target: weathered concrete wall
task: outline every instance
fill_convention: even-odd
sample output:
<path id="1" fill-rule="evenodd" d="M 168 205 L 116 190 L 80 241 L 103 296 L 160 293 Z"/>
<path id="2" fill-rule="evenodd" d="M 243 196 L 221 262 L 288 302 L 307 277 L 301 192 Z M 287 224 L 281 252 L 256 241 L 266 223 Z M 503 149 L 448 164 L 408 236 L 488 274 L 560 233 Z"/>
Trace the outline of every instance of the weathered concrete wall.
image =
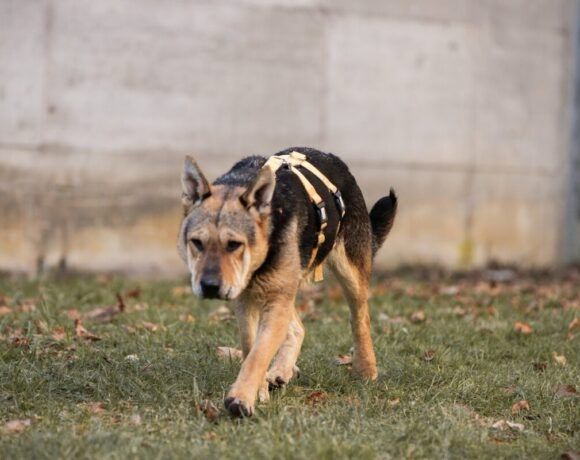
<path id="1" fill-rule="evenodd" d="M 51 265 L 64 258 L 73 267 L 174 273 L 182 268 L 174 249 L 179 216 L 179 177 L 183 155 L 192 153 L 214 178 L 245 153 L 269 154 L 291 145 L 309 145 L 338 153 L 351 165 L 371 203 L 394 185 L 401 198 L 400 216 L 378 263 L 385 265 L 425 262 L 454 266 L 483 264 L 492 259 L 534 265 L 549 265 L 571 257 L 576 240 L 570 217 L 572 135 L 574 10 L 578 2 L 571 0 L 368 0 L 357 2 L 337 0 L 217 0 L 211 1 L 155 0 L 2 0 L 0 8 L 0 268 L 33 270 L 40 259 Z"/>

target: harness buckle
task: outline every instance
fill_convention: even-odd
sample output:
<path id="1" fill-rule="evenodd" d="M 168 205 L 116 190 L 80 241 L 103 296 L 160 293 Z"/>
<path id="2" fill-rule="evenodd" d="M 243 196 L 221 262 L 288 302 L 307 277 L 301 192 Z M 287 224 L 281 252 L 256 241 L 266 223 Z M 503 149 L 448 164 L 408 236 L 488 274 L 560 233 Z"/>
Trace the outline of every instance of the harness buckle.
<path id="1" fill-rule="evenodd" d="M 324 201 L 315 204 L 320 221 L 321 226 L 327 224 L 328 220 L 328 218 L 326 210 L 326 206 Z"/>
<path id="2" fill-rule="evenodd" d="M 346 209 L 341 193 L 338 189 L 333 195 L 334 195 L 335 200 L 336 204 L 339 209 L 339 211 L 341 218 L 344 217 Z"/>

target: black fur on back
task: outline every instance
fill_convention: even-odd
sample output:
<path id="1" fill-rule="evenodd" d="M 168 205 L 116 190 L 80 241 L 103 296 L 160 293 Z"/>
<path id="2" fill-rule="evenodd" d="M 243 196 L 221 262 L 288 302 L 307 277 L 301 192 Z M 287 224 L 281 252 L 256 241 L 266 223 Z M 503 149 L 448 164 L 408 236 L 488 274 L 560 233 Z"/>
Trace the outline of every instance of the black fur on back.
<path id="1" fill-rule="evenodd" d="M 304 147 L 291 147 L 274 155 L 283 155 L 296 151 L 306 155 L 307 160 L 323 173 L 341 192 L 346 208 L 346 212 L 341 222 L 333 195 L 317 177 L 305 169 L 300 170 L 313 185 L 326 204 L 328 223 L 325 233 L 326 241 L 320 246 L 314 265 L 321 263 L 332 249 L 337 238 L 344 240 L 346 254 L 352 262 L 366 266 L 364 259 L 372 257 L 386 236 L 385 229 L 390 229 L 392 218 L 386 226 L 383 221 L 386 209 L 381 199 L 370 214 L 376 219 L 372 226 L 362 193 L 346 164 L 335 155 Z M 269 239 L 269 251 L 265 262 L 255 275 L 262 273 L 276 267 L 281 245 L 289 243 L 285 239 L 285 230 L 293 219 L 297 219 L 300 257 L 302 268 L 306 268 L 316 241 L 319 224 L 319 218 L 314 206 L 296 175 L 286 168 L 282 167 L 276 173 L 276 187 L 272 201 L 271 232 Z M 239 161 L 230 170 L 215 181 L 214 185 L 249 186 L 267 159 L 261 156 L 250 156 Z M 394 203 L 396 209 L 396 197 Z"/>

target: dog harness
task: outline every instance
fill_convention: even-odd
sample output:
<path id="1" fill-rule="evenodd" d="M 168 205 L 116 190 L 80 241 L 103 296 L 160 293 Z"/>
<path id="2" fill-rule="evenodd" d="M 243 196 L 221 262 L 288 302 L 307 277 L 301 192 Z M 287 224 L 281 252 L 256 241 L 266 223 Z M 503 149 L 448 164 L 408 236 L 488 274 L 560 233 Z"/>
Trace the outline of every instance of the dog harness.
<path id="1" fill-rule="evenodd" d="M 307 269 L 308 272 L 312 271 L 312 281 L 317 282 L 323 280 L 323 269 L 321 263 L 313 267 L 320 246 L 324 243 L 326 238 L 324 232 L 328 224 L 328 216 L 326 210 L 326 204 L 310 181 L 306 177 L 299 168 L 307 170 L 319 179 L 328 189 L 333 194 L 339 213 L 339 220 L 337 228 L 337 233 L 346 210 L 344 202 L 340 192 L 336 186 L 321 172 L 313 165 L 308 162 L 305 155 L 294 150 L 291 154 L 270 156 L 263 167 L 269 166 L 275 172 L 282 167 L 286 167 L 295 174 L 302 184 L 317 212 L 319 219 L 319 226 L 315 244 L 310 257 Z"/>

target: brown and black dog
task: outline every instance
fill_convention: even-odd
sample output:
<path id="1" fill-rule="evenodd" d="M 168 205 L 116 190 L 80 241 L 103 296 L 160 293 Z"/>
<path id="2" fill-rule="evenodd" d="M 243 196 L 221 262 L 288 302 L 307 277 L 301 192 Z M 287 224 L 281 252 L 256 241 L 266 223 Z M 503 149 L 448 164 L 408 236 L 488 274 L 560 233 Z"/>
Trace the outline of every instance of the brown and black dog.
<path id="1" fill-rule="evenodd" d="M 269 398 L 268 389 L 285 385 L 298 371 L 296 364 L 304 337 L 304 329 L 294 304 L 299 285 L 308 273 L 310 260 L 320 223 L 320 217 L 302 183 L 290 169 L 280 168 L 275 172 L 266 164 L 267 158 L 252 155 L 240 161 L 210 185 L 195 162 L 187 156 L 182 177 L 184 215 L 178 241 L 179 253 L 190 269 L 192 290 L 200 297 L 236 300 L 235 310 L 238 321 L 244 360 L 237 378 L 225 398 L 225 406 L 232 415 L 247 416 L 253 414 L 256 395 L 262 402 Z M 350 307 L 351 326 L 354 340 L 353 372 L 365 379 L 375 379 L 378 375 L 371 337 L 368 307 L 368 292 L 373 256 L 383 243 L 393 224 L 397 207 L 397 199 L 393 190 L 375 204 L 369 215 L 361 190 L 344 162 L 334 155 L 307 148 L 291 148 L 275 155 L 284 155 L 298 151 L 337 187 L 342 196 L 346 211 L 341 220 L 339 207 L 331 193 L 317 177 L 308 171 L 301 171 L 325 202 L 328 222 L 324 242 L 319 248 L 313 266 L 326 262 L 341 284 Z"/>

